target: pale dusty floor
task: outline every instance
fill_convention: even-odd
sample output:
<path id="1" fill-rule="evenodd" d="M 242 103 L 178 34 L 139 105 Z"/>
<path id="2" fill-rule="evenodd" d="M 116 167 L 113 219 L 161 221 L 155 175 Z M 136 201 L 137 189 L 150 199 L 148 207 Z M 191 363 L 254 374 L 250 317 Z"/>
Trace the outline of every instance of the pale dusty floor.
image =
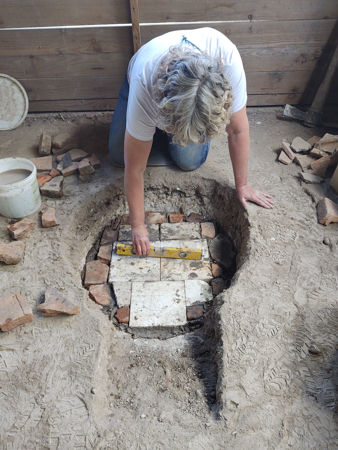
<path id="1" fill-rule="evenodd" d="M 0 443 L 2 449 L 72 449 L 76 448 L 119 449 L 275 449 L 294 448 L 333 449 L 338 435 L 335 417 L 337 366 L 337 264 L 338 224 L 323 227 L 317 223 L 314 201 L 322 196 L 324 187 L 302 187 L 297 177 L 298 166 L 284 166 L 276 162 L 275 151 L 283 138 L 290 139 L 297 135 L 307 138 L 317 133 L 298 124 L 279 121 L 275 118 L 276 108 L 249 109 L 252 150 L 250 168 L 251 184 L 272 194 L 277 204 L 272 212 L 253 206 L 249 206 L 250 236 L 246 261 L 237 274 L 231 288 L 221 296 L 215 315 L 205 330 L 165 340 L 135 338 L 115 328 L 113 324 L 89 298 L 81 283 L 80 273 L 86 254 L 102 229 L 112 218 L 126 210 L 121 188 L 122 171 L 104 163 L 91 184 L 79 183 L 75 176 L 66 179 L 63 200 L 44 199 L 43 204 L 57 207 L 61 226 L 51 230 L 36 229 L 27 240 L 25 258 L 18 266 L 0 266 L 1 295 L 16 292 L 26 296 L 32 305 L 35 317 L 32 323 L 0 335 Z M 0 133 L 0 156 L 34 156 L 40 132 L 74 131 L 79 137 L 79 145 L 86 150 L 96 150 L 104 156 L 109 122 L 109 114 L 64 114 L 60 116 L 30 116 L 18 130 Z M 186 175 L 172 169 L 156 168 L 148 169 L 146 179 L 148 209 L 160 206 L 173 212 L 180 206 L 186 211 L 201 199 L 181 195 L 179 190 L 194 184 L 199 197 L 204 197 L 198 189 L 212 179 L 225 186 L 233 185 L 231 169 L 223 138 L 215 141 L 207 162 L 200 170 Z M 73 317 L 44 318 L 36 313 L 36 305 L 47 286 L 57 287 L 81 307 L 80 315 Z M 7 241 L 7 219 L 0 217 L 0 240 Z M 308 353 L 312 344 L 322 351 L 316 358 Z M 329 237 L 331 245 L 323 245 L 323 237 Z M 224 203 L 224 214 L 229 214 L 229 203 Z M 108 212 L 102 215 L 104 205 Z"/>

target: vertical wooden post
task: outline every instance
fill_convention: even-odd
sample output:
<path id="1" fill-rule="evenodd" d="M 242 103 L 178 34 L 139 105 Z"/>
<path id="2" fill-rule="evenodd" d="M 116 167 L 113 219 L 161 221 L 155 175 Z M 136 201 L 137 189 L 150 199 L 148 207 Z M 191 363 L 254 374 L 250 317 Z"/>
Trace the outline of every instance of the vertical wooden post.
<path id="1" fill-rule="evenodd" d="M 132 24 L 132 31 L 133 39 L 134 53 L 138 52 L 137 51 L 141 46 L 140 26 L 139 23 L 139 7 L 138 0 L 129 0 Z"/>

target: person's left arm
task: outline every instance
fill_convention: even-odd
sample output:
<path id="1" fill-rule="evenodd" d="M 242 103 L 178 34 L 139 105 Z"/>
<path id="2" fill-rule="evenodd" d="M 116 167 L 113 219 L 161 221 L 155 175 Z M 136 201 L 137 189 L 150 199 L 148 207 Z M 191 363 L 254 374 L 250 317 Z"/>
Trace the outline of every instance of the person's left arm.
<path id="1" fill-rule="evenodd" d="M 271 196 L 256 190 L 248 185 L 248 167 L 250 147 L 249 136 L 249 125 L 245 105 L 243 108 L 232 115 L 226 130 L 228 134 L 228 140 L 230 155 L 232 163 L 237 193 L 239 199 L 244 208 L 247 208 L 247 201 L 255 203 L 265 208 L 273 208 L 273 202 Z"/>

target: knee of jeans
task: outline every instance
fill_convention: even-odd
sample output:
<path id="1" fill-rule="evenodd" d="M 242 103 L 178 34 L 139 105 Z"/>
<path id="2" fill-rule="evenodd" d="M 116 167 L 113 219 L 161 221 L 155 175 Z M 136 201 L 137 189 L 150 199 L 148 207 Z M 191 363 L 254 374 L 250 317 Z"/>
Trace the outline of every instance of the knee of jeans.
<path id="1" fill-rule="evenodd" d="M 176 165 L 183 171 L 193 171 L 199 168 L 203 163 L 202 161 L 200 164 L 194 164 L 190 163 L 190 164 L 186 162 L 182 161 L 175 161 Z"/>

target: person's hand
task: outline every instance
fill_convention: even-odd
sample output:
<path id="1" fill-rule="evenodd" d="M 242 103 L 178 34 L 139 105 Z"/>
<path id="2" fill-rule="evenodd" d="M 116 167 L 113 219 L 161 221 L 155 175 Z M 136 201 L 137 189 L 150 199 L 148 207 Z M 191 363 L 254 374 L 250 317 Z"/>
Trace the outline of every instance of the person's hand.
<path id="1" fill-rule="evenodd" d="M 253 202 L 260 206 L 269 209 L 273 208 L 274 203 L 271 196 L 256 190 L 247 185 L 244 185 L 237 188 L 237 195 L 241 203 L 246 210 L 247 208 L 247 201 Z"/>
<path id="2" fill-rule="evenodd" d="M 132 226 L 132 235 L 133 247 L 136 254 L 139 255 L 145 256 L 149 253 L 150 249 L 150 245 L 149 241 L 148 232 L 146 227 L 143 223 L 142 225 Z"/>

